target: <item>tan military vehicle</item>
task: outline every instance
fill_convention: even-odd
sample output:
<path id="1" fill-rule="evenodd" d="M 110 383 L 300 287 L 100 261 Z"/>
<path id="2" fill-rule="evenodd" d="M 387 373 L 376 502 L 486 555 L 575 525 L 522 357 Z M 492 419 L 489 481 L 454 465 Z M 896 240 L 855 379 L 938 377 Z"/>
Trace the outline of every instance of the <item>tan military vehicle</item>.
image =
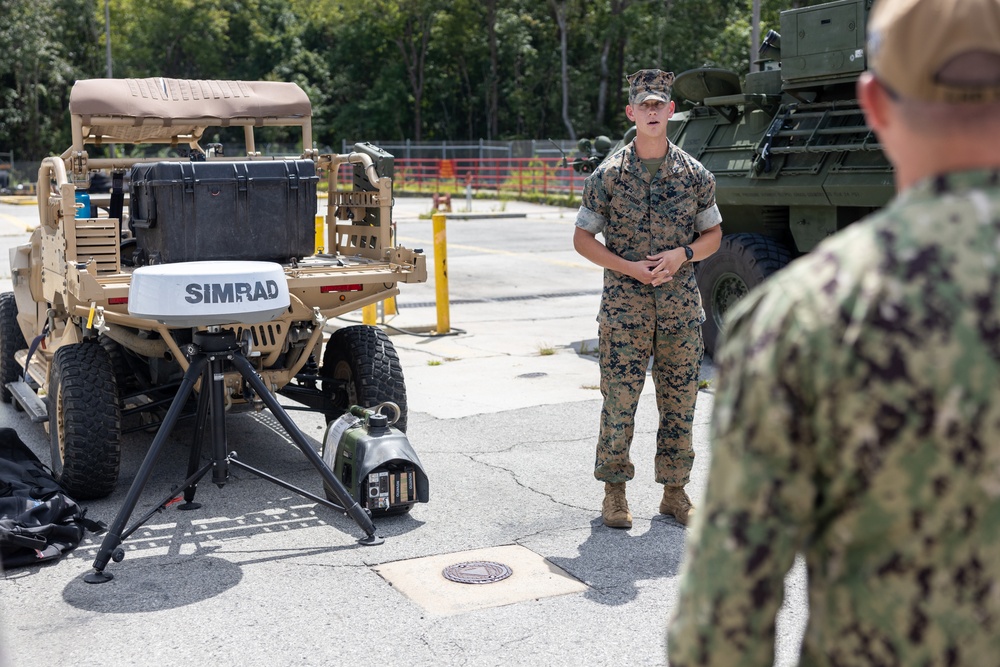
<path id="1" fill-rule="evenodd" d="M 229 325 L 246 346 L 247 355 L 269 388 L 333 419 L 354 404 L 372 406 L 388 400 L 401 406 L 398 428 L 405 429 L 405 384 L 392 342 L 376 327 L 357 325 L 332 330 L 331 319 L 398 294 L 398 284 L 426 281 L 426 262 L 422 253 L 396 246 L 392 209 L 392 156 L 368 144 L 357 144 L 349 154 L 320 154 L 312 148 L 311 105 L 303 90 L 291 83 L 154 79 L 87 79 L 74 84 L 70 99 L 73 145 L 59 156 L 43 159 L 38 174 L 39 225 L 28 243 L 11 251 L 13 292 L 0 295 L 0 396 L 50 430 L 53 471 L 72 496 L 92 499 L 112 492 L 118 477 L 123 432 L 154 429 L 188 365 L 185 349 L 198 327 L 143 316 L 148 304 L 130 302 L 131 277 L 142 266 L 238 260 L 277 263 L 283 270 L 292 305 L 271 321 Z M 206 281 L 187 284 L 188 303 L 235 307 L 267 296 L 273 285 Z M 284 126 L 301 135 L 302 153 L 291 157 L 259 153 L 255 129 Z M 236 371 L 225 375 L 226 409 L 261 409 L 261 404 Z M 210 128 L 241 128 L 245 144 L 241 152 L 204 142 Z M 320 179 L 327 184 L 326 231 L 317 244 L 316 221 Z"/>

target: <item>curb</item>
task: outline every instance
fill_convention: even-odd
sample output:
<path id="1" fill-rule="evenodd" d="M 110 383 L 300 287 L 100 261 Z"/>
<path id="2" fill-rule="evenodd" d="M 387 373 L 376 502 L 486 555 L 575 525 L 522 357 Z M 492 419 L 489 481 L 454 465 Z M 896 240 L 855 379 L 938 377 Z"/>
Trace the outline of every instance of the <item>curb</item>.
<path id="1" fill-rule="evenodd" d="M 0 196 L 0 203 L 3 203 L 13 205 L 37 205 L 37 198 L 33 195 L 12 195 L 8 196 Z"/>

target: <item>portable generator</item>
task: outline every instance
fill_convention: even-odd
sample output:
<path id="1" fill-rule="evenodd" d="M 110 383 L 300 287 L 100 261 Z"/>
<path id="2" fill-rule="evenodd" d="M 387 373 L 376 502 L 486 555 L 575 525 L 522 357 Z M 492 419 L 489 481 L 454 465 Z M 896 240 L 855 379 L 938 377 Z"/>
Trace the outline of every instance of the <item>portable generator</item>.
<path id="1" fill-rule="evenodd" d="M 322 455 L 323 459 L 357 502 L 375 515 L 389 515 L 406 513 L 418 502 L 428 502 L 428 480 L 417 455 L 405 434 L 391 425 L 399 418 L 399 407 L 387 402 L 373 409 L 354 405 L 339 418 L 329 423 L 324 436 Z M 324 482 L 324 490 L 329 501 L 338 502 L 330 486 Z M 396 411 L 392 422 L 381 411 L 384 406 L 392 408 Z"/>

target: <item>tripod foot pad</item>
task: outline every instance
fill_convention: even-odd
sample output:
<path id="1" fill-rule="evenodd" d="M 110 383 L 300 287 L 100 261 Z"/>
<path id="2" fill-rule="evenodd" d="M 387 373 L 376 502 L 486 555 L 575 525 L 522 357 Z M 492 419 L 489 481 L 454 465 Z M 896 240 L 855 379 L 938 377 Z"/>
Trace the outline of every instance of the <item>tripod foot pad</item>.
<path id="1" fill-rule="evenodd" d="M 178 505 L 176 509 L 182 511 L 187 511 L 196 510 L 202 507 L 202 503 L 190 502 L 185 502 L 184 504 Z"/>
<path id="2" fill-rule="evenodd" d="M 112 574 L 104 572 L 103 570 L 94 570 L 94 571 L 84 576 L 83 579 L 87 584 L 98 584 L 105 583 L 112 580 L 114 577 Z"/>
<path id="3" fill-rule="evenodd" d="M 372 534 L 358 540 L 358 544 L 365 546 L 377 546 L 383 544 L 385 540 L 383 537 L 373 534 Z"/>

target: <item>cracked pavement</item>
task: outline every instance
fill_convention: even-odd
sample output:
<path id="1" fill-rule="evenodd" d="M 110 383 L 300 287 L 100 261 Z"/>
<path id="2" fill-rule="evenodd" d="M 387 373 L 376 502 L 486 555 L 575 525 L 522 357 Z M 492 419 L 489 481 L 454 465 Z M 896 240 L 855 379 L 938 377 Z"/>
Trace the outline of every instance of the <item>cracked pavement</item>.
<path id="1" fill-rule="evenodd" d="M 666 621 L 676 597 L 685 528 L 657 512 L 661 490 L 651 479 L 656 418 L 650 379 L 640 402 L 632 454 L 638 476 L 627 488 L 634 526 L 627 531 L 605 528 L 599 519 L 603 488 L 591 475 L 601 397 L 595 351 L 602 272 L 575 254 L 571 241 L 575 210 L 475 200 L 473 212 L 525 213 L 523 218 L 476 218 L 447 221 L 450 319 L 456 335 L 437 336 L 415 333 L 437 324 L 431 221 L 420 216 L 430 210 L 430 200 L 397 198 L 396 217 L 401 243 L 428 253 L 429 282 L 401 287 L 398 315 L 383 318 L 403 365 L 409 406 L 408 436 L 429 475 L 430 501 L 401 516 L 375 522 L 386 543 L 371 548 L 355 544 L 362 534 L 352 520 L 251 475 L 235 474 L 223 490 L 204 482 L 198 488 L 199 511 L 159 513 L 126 541 L 126 560 L 107 566 L 115 580 L 96 586 L 83 583 L 101 541 L 89 532 L 78 549 L 52 564 L 0 574 L 0 644 L 9 664 L 150 665 L 192 663 L 250 666 L 397 663 L 412 665 L 664 665 Z M 525 547 L 586 585 L 585 592 L 545 597 L 448 616 L 436 616 L 399 593 L 373 567 L 408 559 L 510 545 Z M 319 494 L 320 480 L 298 450 L 273 430 L 268 416 L 237 415 L 227 421 L 228 443 L 248 463 Z M 172 433 L 134 517 L 183 479 L 192 427 L 184 424 Z M 787 579 L 788 601 L 779 622 L 778 665 L 793 665 L 805 616 L 801 564 Z M 713 368 L 707 362 L 702 374 L 710 385 L 699 394 L 695 424 L 696 463 L 689 491 L 697 504 L 709 461 Z M 44 462 L 48 462 L 48 435 L 9 405 L 0 405 L 0 426 L 13 426 Z M 121 480 L 132 478 L 152 438 L 139 432 L 126 437 Z M 87 502 L 88 517 L 110 523 L 128 490 L 125 480 L 109 498 Z M 295 422 L 318 447 L 326 426 L 320 415 L 295 412 Z"/>

